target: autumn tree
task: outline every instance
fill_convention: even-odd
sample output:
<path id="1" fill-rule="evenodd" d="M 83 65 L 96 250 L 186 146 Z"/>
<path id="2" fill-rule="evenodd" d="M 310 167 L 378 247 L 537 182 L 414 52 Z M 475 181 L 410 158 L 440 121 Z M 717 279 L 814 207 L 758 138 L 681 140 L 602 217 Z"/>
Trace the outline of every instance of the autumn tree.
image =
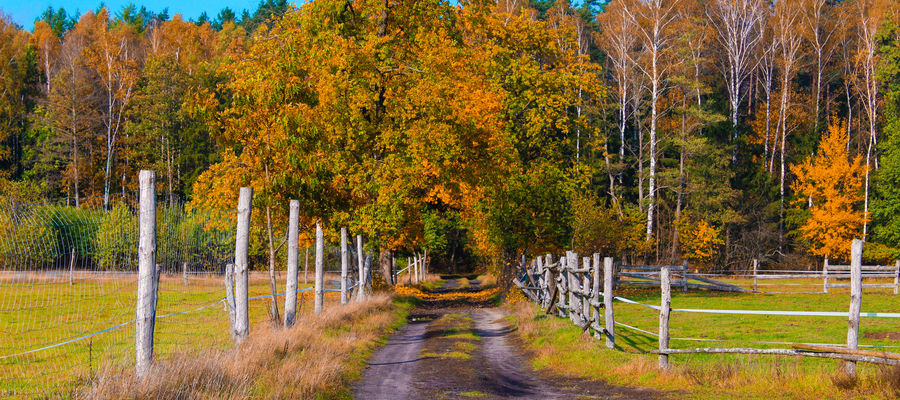
<path id="1" fill-rule="evenodd" d="M 849 242 L 859 235 L 860 230 L 866 219 L 864 212 L 859 209 L 864 199 L 863 186 L 866 169 L 861 155 L 851 157 L 845 147 L 846 139 L 845 123 L 835 119 L 829 126 L 828 131 L 822 138 L 816 155 L 808 158 L 801 163 L 790 166 L 797 178 L 792 187 L 801 198 L 797 201 L 799 207 L 807 206 L 807 198 L 812 198 L 812 204 L 809 208 L 810 216 L 799 230 L 812 253 L 819 256 L 846 259 L 849 255 Z"/>

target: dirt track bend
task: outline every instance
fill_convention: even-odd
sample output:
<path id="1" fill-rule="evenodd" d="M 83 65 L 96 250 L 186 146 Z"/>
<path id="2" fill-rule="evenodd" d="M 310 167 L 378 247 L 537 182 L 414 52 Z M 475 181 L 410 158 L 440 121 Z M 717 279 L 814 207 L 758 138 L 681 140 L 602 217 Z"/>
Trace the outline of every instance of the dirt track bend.
<path id="1" fill-rule="evenodd" d="M 502 310 L 485 303 L 462 300 L 432 300 L 425 302 L 411 313 L 407 324 L 390 338 L 386 345 L 375 352 L 369 361 L 361 379 L 354 387 L 354 397 L 361 400 L 446 399 L 468 398 L 577 399 L 650 399 L 663 397 L 661 393 L 633 388 L 612 386 L 601 382 L 551 376 L 532 370 L 520 349 L 516 346 L 517 340 L 506 322 Z M 477 281 L 471 281 L 471 288 L 457 289 L 460 285 L 458 281 L 452 280 L 432 293 L 477 292 L 480 288 Z"/>

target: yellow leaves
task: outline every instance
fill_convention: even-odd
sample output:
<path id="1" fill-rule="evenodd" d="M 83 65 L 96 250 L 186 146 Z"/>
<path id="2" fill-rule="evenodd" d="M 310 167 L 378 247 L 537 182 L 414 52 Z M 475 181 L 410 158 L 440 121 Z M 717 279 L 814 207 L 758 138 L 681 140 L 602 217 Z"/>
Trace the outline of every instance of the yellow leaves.
<path id="1" fill-rule="evenodd" d="M 801 196 L 796 202 L 801 206 L 811 204 L 809 217 L 800 229 L 802 236 L 809 244 L 811 253 L 821 256 L 846 258 L 849 254 L 851 239 L 861 236 L 861 229 L 866 217 L 858 208 L 864 197 L 862 190 L 866 169 L 861 156 L 850 158 L 846 148 L 847 137 L 846 130 L 846 123 L 836 119 L 829 124 L 828 131 L 821 140 L 816 156 L 807 158 L 804 162 L 790 166 L 797 177 L 792 189 Z"/>
<path id="2" fill-rule="evenodd" d="M 684 258 L 705 263 L 712 261 L 718 252 L 718 249 L 724 244 L 721 238 L 719 230 L 702 219 L 698 222 L 692 223 L 684 219 L 678 222 L 681 239 L 680 246 Z"/>

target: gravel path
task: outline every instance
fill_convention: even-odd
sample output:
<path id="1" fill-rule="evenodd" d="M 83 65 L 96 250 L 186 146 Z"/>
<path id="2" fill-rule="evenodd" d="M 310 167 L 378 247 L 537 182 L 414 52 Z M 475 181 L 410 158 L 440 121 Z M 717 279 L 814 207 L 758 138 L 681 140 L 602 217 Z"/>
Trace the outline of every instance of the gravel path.
<path id="1" fill-rule="evenodd" d="M 354 398 L 362 400 L 450 399 L 468 398 L 497 399 L 513 398 L 528 399 L 652 399 L 665 397 L 662 393 L 634 388 L 613 386 L 601 382 L 546 375 L 533 370 L 521 350 L 517 348 L 514 334 L 504 320 L 503 310 L 484 304 L 430 304 L 426 303 L 411 312 L 410 322 L 392 336 L 386 344 L 374 353 L 360 381 L 355 385 Z M 430 324 L 444 315 L 453 315 L 471 322 L 471 333 L 478 337 L 477 345 L 468 358 L 422 357 L 423 348 L 452 351 L 457 343 L 451 338 L 441 335 L 439 330 L 429 328 Z M 459 285 L 451 280 L 436 292 L 446 292 Z M 475 287 L 467 290 L 477 290 L 477 281 Z"/>

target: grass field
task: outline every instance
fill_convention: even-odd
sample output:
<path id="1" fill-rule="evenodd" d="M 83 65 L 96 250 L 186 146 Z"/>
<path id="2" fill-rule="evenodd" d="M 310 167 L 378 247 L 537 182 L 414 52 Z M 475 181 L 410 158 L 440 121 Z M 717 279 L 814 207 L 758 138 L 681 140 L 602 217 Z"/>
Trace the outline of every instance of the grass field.
<path id="1" fill-rule="evenodd" d="M 128 368 L 134 365 L 134 307 L 136 283 L 132 276 L 78 278 L 73 285 L 54 280 L 26 279 L 28 283 L 0 282 L 0 396 L 41 397 L 48 395 L 65 396 L 92 379 L 101 371 Z M 161 277 L 158 304 L 154 353 L 159 358 L 208 350 L 221 350 L 233 347 L 227 313 L 221 300 L 224 296 L 223 278 L 216 276 L 191 276 L 186 286 L 180 276 Z M 269 318 L 269 298 L 249 302 L 251 331 L 266 325 Z M 270 294 L 267 276 L 262 273 L 252 273 L 248 295 L 257 296 Z M 312 291 L 303 293 L 303 312 L 310 311 L 312 304 Z M 112 328 L 109 331 L 44 350 L 32 351 Z M 327 306 L 338 302 L 338 293 L 327 293 Z M 279 307 L 283 313 L 283 297 L 278 297 Z M 283 290 L 283 272 L 279 284 L 279 290 Z M 300 288 L 310 286 L 302 284 L 302 274 Z"/>
<path id="2" fill-rule="evenodd" d="M 674 397 L 701 398 L 828 398 L 846 395 L 894 397 L 900 387 L 896 370 L 860 363 L 860 380 L 850 382 L 836 375 L 839 363 L 834 360 L 812 358 L 717 354 L 672 355 L 669 361 L 675 366 L 671 372 L 663 373 L 656 368 L 656 355 L 646 353 L 659 347 L 656 337 L 616 325 L 616 350 L 606 350 L 603 342 L 590 338 L 566 319 L 544 316 L 533 303 L 522 301 L 513 306 L 515 324 L 532 353 L 535 366 L 563 373 L 604 379 L 614 383 L 684 391 Z M 845 317 L 823 317 L 711 314 L 673 312 L 670 319 L 670 335 L 674 338 L 693 338 L 715 341 L 691 341 L 672 339 L 670 348 L 717 347 L 791 348 L 783 344 L 750 343 L 756 341 L 840 344 L 846 342 L 848 321 Z M 829 294 L 764 294 L 691 291 L 685 293 L 673 290 L 671 308 L 762 310 L 845 311 L 849 309 L 849 290 L 833 288 Z M 893 318 L 864 318 L 860 322 L 860 345 L 870 345 L 872 350 L 900 351 L 900 321 Z M 658 332 L 658 312 L 642 306 L 615 302 L 615 321 L 653 332 Z M 862 312 L 900 312 L 900 296 L 894 295 L 892 289 L 865 289 L 862 302 Z M 659 305 L 659 289 L 624 287 L 615 294 L 647 304 Z M 776 291 L 788 291 L 791 287 L 768 286 Z"/>

